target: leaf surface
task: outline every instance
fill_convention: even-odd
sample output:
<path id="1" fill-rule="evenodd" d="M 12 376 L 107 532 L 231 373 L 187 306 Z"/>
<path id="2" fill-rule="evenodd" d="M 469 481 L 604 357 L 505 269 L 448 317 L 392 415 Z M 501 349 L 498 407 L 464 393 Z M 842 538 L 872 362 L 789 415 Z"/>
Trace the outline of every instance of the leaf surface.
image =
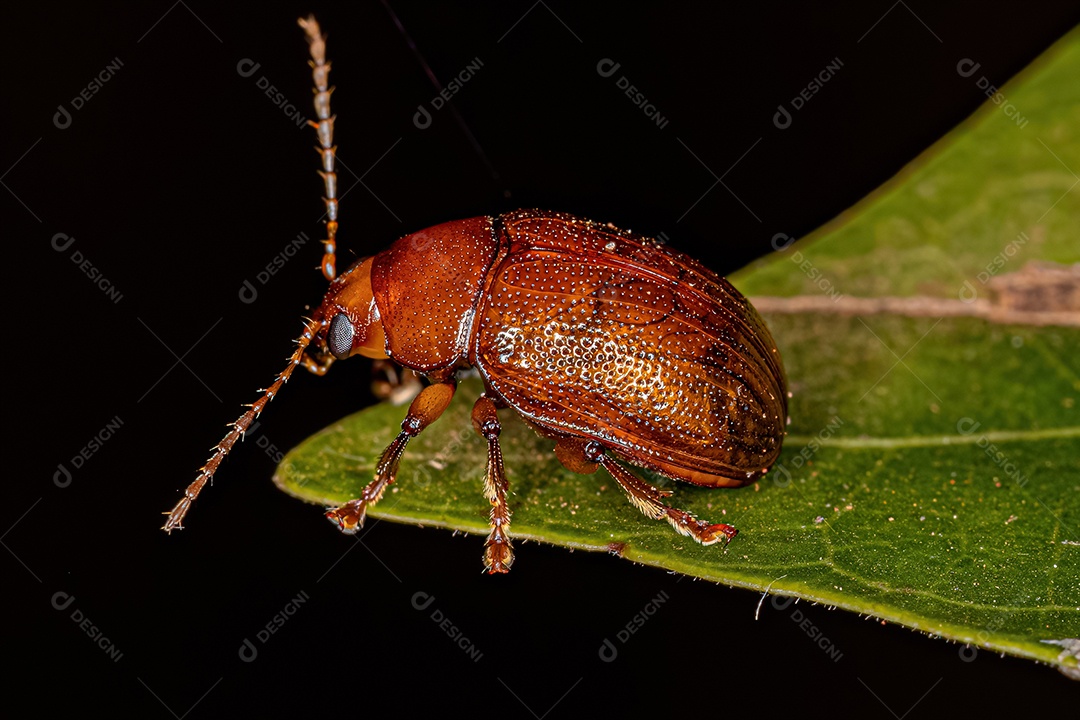
<path id="1" fill-rule="evenodd" d="M 677 492 L 670 502 L 711 521 L 732 523 L 742 531 L 727 549 L 700 546 L 634 510 L 608 474 L 574 475 L 557 463 L 551 443 L 536 436 L 510 413 L 504 413 L 503 447 L 512 494 L 513 536 L 579 549 L 616 551 L 627 559 L 726 584 L 797 597 L 873 616 L 964 643 L 1056 664 L 1064 673 L 1078 674 L 1075 638 L 1080 637 L 1080 180 L 1080 32 L 1076 30 L 1000 91 L 1003 101 L 987 104 L 870 197 L 799 243 L 777 237 L 779 251 L 730 278 L 763 313 L 782 352 L 792 392 L 791 423 L 781 459 L 763 481 L 740 490 L 711 490 L 649 478 Z M 396 483 L 369 515 L 389 520 L 486 534 L 488 505 L 481 492 L 487 448 L 471 427 L 469 411 L 482 385 L 465 380 L 446 415 L 410 443 Z M 308 501 L 331 506 L 358 496 L 406 412 L 385 403 L 345 418 L 305 441 L 285 457 L 274 480 L 284 491 Z"/>

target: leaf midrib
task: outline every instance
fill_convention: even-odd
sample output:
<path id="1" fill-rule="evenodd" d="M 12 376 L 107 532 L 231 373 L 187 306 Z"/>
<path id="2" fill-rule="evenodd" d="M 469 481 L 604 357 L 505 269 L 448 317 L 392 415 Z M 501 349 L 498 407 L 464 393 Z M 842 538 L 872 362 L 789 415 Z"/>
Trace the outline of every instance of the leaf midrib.
<path id="1" fill-rule="evenodd" d="M 952 446 L 956 445 L 977 444 L 987 441 L 994 442 L 1037 441 L 1055 439 L 1080 437 L 1080 426 L 1065 426 L 1061 427 L 1029 430 L 975 432 L 967 435 L 938 435 L 895 437 L 857 437 L 851 438 L 837 437 L 821 438 L 815 435 L 786 435 L 785 442 L 789 446 L 793 444 L 804 445 L 814 442 L 821 447 L 833 447 L 849 449 L 866 449 Z"/>

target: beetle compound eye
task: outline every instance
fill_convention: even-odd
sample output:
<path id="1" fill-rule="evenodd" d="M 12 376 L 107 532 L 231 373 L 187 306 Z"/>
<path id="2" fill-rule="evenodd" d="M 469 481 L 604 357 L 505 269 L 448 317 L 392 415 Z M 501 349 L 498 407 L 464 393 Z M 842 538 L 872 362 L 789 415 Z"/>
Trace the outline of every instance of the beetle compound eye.
<path id="1" fill-rule="evenodd" d="M 348 358 L 352 349 L 355 332 L 352 323 L 344 313 L 340 313 L 332 319 L 330 324 L 327 339 L 328 348 L 333 356 L 340 360 Z"/>

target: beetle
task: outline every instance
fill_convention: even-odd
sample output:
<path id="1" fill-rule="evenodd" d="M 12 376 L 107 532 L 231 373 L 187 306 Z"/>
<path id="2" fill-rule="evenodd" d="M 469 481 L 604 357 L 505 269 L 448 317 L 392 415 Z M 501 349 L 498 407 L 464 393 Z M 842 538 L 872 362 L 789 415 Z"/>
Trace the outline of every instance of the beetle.
<path id="1" fill-rule="evenodd" d="M 488 459 L 483 491 L 491 504 L 489 533 L 483 563 L 489 573 L 506 573 L 513 562 L 507 480 L 500 445 L 499 409 L 511 408 L 539 434 L 555 441 L 554 454 L 569 471 L 588 475 L 603 466 L 638 510 L 704 545 L 730 541 L 738 531 L 730 525 L 709 523 L 664 502 L 672 491 L 658 489 L 624 467 L 623 461 L 696 486 L 725 487 L 743 486 L 764 475 L 780 453 L 787 420 L 786 380 L 778 349 L 760 315 L 734 287 L 699 262 L 653 239 L 563 213 L 532 210 L 452 221 L 400 238 L 385 250 L 336 273 L 337 204 L 334 145 L 324 41 L 313 18 L 299 20 L 308 35 L 312 59 L 318 134 L 326 192 L 327 232 L 322 269 L 331 286 L 308 320 L 285 369 L 235 423 L 168 516 L 163 530 L 178 529 L 194 501 L 233 446 L 300 365 L 320 376 L 336 361 L 351 357 L 388 358 L 422 375 L 429 382 L 412 401 L 398 435 L 382 453 L 374 478 L 358 497 L 325 513 L 342 532 L 353 535 L 393 481 L 407 443 L 443 414 L 455 393 L 457 375 L 469 367 L 477 369 L 486 388 L 472 409 L 472 426 L 487 441 Z"/>

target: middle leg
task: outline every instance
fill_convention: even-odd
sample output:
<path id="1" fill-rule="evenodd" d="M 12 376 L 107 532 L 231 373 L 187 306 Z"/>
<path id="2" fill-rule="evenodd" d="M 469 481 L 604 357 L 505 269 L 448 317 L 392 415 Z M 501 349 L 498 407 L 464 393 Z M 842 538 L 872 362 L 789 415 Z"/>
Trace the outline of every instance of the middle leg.
<path id="1" fill-rule="evenodd" d="M 508 488 L 499 441 L 501 425 L 497 416 L 497 407 L 494 400 L 482 394 L 475 404 L 472 413 L 472 422 L 475 429 L 488 443 L 488 462 L 484 488 L 485 495 L 491 503 L 490 520 L 491 531 L 485 544 L 484 564 L 489 574 L 507 573 L 513 561 L 513 551 L 509 532 L 511 512 L 506 499 Z"/>

